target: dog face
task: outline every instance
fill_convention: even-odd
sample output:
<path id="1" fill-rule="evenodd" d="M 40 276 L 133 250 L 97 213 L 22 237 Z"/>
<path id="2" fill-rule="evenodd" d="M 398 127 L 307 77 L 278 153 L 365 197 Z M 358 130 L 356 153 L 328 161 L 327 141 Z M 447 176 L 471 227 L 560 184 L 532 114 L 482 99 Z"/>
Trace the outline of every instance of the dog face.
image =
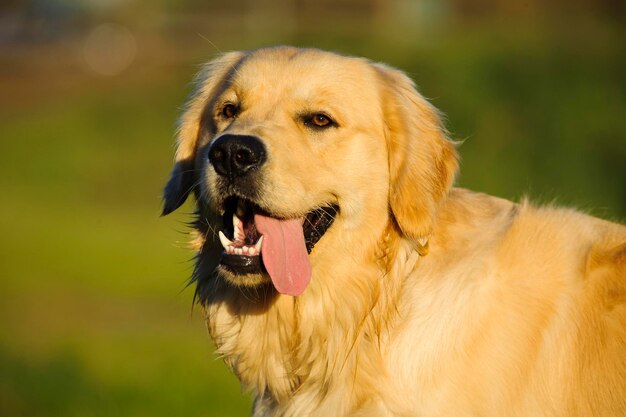
<path id="1" fill-rule="evenodd" d="M 399 71 L 360 59 L 314 50 L 281 47 L 247 52 L 229 53 L 208 64 L 198 77 L 197 87 L 181 119 L 175 168 L 165 190 L 165 215 L 180 206 L 192 189 L 196 193 L 199 217 L 214 213 L 221 215 L 219 239 L 222 244 L 218 275 L 235 286 L 259 286 L 271 282 L 280 293 L 299 296 L 305 289 L 313 275 L 318 280 L 317 271 L 328 270 L 331 252 L 333 259 L 372 249 L 390 224 L 402 235 L 416 242 L 429 236 L 438 203 L 450 187 L 456 168 L 455 150 L 446 138 L 437 113 L 415 90 L 411 81 Z"/>

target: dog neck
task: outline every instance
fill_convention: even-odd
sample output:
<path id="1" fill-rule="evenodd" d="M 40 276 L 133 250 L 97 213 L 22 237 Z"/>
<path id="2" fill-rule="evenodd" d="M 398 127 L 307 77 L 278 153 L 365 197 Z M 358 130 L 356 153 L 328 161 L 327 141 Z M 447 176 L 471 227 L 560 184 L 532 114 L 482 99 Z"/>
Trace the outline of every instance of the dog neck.
<path id="1" fill-rule="evenodd" d="M 205 312 L 209 330 L 217 348 L 217 352 L 238 377 L 243 385 L 258 396 L 269 397 L 277 404 L 286 403 L 294 394 L 312 391 L 317 402 L 328 395 L 335 383 L 352 384 L 358 378 L 374 378 L 385 371 L 373 368 L 381 364 L 371 359 L 377 357 L 398 314 L 397 307 L 403 284 L 400 278 L 413 268 L 418 257 L 413 245 L 401 239 L 396 228 L 388 224 L 381 238 L 357 258 L 352 260 L 342 269 L 334 265 L 318 265 L 323 275 L 318 275 L 303 295 L 296 297 L 280 295 L 270 286 L 253 289 L 235 288 L 218 279 L 214 279 L 214 287 L 205 300 Z"/>

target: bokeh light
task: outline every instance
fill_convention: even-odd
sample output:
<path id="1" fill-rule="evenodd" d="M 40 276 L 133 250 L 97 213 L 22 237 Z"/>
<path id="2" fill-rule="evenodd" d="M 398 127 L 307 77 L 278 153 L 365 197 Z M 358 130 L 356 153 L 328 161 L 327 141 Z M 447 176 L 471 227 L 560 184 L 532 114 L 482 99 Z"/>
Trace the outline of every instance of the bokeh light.
<path id="1" fill-rule="evenodd" d="M 105 76 L 113 76 L 119 74 L 130 66 L 135 58 L 137 51 L 136 39 L 129 29 L 118 24 L 110 23 L 105 23 L 97 26 L 92 29 L 85 38 L 83 50 L 85 62 L 89 68 L 98 74 Z"/>

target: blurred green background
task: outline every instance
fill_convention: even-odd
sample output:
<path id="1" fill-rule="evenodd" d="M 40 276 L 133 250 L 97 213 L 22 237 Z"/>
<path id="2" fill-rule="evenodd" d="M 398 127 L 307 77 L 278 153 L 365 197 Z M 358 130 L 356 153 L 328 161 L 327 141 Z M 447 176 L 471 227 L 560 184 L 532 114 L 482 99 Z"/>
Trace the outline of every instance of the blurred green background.
<path id="1" fill-rule="evenodd" d="M 620 0 L 587 1 L 491 0 L 316 0 L 233 0 L 226 2 L 202 0 L 7 0 L 0 7 L 0 385 L 0 416 L 245 416 L 251 402 L 213 352 L 198 308 L 192 309 L 192 289 L 184 288 L 192 267 L 186 246 L 190 205 L 169 217 L 160 219 L 160 192 L 172 165 L 174 123 L 199 64 L 221 51 L 281 44 L 319 47 L 387 62 L 408 72 L 420 86 L 421 92 L 448 116 L 448 126 L 455 139 L 462 140 L 460 185 L 515 200 L 527 194 L 535 201 L 573 206 L 618 222 L 626 216 L 626 5 Z"/>

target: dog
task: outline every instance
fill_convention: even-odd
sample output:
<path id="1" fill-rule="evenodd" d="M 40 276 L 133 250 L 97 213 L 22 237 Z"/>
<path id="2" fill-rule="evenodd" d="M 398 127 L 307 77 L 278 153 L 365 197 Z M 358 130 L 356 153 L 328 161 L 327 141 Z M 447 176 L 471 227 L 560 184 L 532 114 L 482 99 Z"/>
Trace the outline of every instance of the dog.
<path id="1" fill-rule="evenodd" d="M 458 166 L 457 152 L 435 108 L 418 93 L 410 77 L 387 65 L 319 50 L 283 46 L 223 54 L 203 67 L 180 120 L 174 169 L 164 191 L 164 215 L 176 210 L 192 193 L 195 197 L 194 246 L 197 252 L 193 281 L 218 353 L 255 399 L 252 416 L 529 416 L 626 416 L 626 227 L 568 209 L 534 206 L 526 201 L 517 203 L 452 186 Z"/>

